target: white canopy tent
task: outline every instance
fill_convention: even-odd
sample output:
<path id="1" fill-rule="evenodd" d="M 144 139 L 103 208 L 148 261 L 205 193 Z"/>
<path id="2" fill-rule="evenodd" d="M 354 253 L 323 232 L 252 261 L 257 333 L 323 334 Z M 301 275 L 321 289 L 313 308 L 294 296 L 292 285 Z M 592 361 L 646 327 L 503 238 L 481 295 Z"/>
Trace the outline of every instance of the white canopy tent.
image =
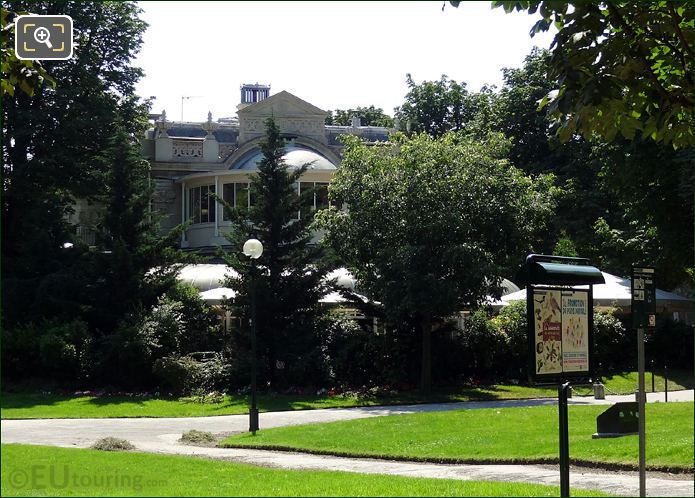
<path id="1" fill-rule="evenodd" d="M 193 264 L 184 266 L 178 274 L 178 279 L 193 285 L 200 290 L 200 296 L 202 300 L 211 305 L 221 304 L 224 299 L 234 298 L 237 294 L 234 290 L 223 286 L 226 277 L 238 278 L 239 276 L 237 272 L 223 264 Z M 356 278 L 345 268 L 339 268 L 327 274 L 325 280 L 336 280 L 336 284 L 340 287 L 354 292 L 356 285 Z M 341 304 L 350 302 L 342 296 L 340 292 L 334 291 L 325 295 L 319 302 L 325 304 Z M 370 301 L 364 295 L 355 294 L 365 302 Z"/>
<path id="2" fill-rule="evenodd" d="M 238 278 L 238 273 L 231 268 L 223 264 L 190 264 L 182 267 L 177 277 L 181 281 L 191 284 L 197 288 L 202 292 L 208 291 L 212 289 L 222 288 L 224 279 L 228 276 L 232 278 Z"/>
<path id="3" fill-rule="evenodd" d="M 229 288 L 223 287 L 220 287 L 212 289 L 199 293 L 202 300 L 209 304 L 220 304 L 223 300 L 233 298 L 236 296 L 236 292 Z"/>
<path id="4" fill-rule="evenodd" d="M 605 280 L 605 284 L 598 284 L 593 286 L 593 298 L 595 307 L 612 307 L 629 308 L 631 305 L 631 284 L 630 279 L 622 278 L 602 271 Z M 669 310 L 684 311 L 692 311 L 693 299 L 669 292 L 657 288 L 656 293 L 657 311 Z M 494 308 L 500 308 L 507 305 L 513 301 L 526 300 L 526 289 L 502 296 L 501 300 L 496 300 L 491 303 Z M 578 286 L 578 288 L 586 287 L 588 286 Z"/>

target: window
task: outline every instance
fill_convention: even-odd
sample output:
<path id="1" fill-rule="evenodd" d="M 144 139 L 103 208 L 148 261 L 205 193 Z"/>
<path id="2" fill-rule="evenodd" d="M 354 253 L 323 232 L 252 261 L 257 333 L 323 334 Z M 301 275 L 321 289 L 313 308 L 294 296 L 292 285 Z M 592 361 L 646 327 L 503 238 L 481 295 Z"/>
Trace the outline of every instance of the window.
<path id="1" fill-rule="evenodd" d="M 215 189 L 215 185 L 207 185 L 203 186 L 189 188 L 189 217 L 193 223 L 202 223 L 215 222 L 216 202 L 213 196 Z"/>
<path id="2" fill-rule="evenodd" d="M 253 203 L 252 195 L 250 197 L 250 186 L 249 182 L 237 182 L 233 183 L 228 183 L 223 185 L 223 199 L 231 206 L 237 209 L 248 209 Z M 230 221 L 226 214 L 223 218 L 226 221 Z"/>
<path id="3" fill-rule="evenodd" d="M 314 182 L 300 182 L 299 187 L 299 195 L 303 197 L 301 204 L 301 211 L 310 211 L 314 209 L 314 193 L 305 194 L 314 188 Z"/>
<path id="4" fill-rule="evenodd" d="M 321 183 L 317 182 L 315 185 L 315 210 L 326 209 L 329 207 L 328 190 L 328 183 Z"/>
<path id="5" fill-rule="evenodd" d="M 331 207 L 342 208 L 342 203 L 336 205 L 336 203 L 329 202 L 328 191 L 328 183 L 324 182 L 301 182 L 299 185 L 299 195 L 303 195 L 303 193 L 309 190 L 313 190 L 313 194 L 309 194 L 307 198 L 303 199 L 302 204 L 302 209 L 308 209 L 314 211 Z"/>

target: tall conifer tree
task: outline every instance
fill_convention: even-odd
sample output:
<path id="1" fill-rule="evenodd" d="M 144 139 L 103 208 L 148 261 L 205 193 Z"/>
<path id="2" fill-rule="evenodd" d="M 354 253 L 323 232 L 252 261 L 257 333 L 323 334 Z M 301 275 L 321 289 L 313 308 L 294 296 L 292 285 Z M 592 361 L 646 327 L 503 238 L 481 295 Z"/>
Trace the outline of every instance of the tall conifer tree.
<path id="1" fill-rule="evenodd" d="M 251 269 L 249 260 L 241 252 L 243 244 L 248 238 L 260 239 L 265 250 L 258 260 L 255 282 L 258 348 L 261 380 L 265 377 L 272 389 L 282 388 L 289 384 L 302 385 L 313 382 L 321 360 L 315 329 L 316 320 L 322 312 L 318 302 L 326 289 L 323 279 L 328 270 L 322 261 L 322 249 L 311 243 L 311 224 L 314 213 L 306 207 L 308 199 L 313 198 L 313 190 L 297 194 L 297 185 L 310 164 L 291 169 L 284 161 L 285 142 L 275 121 L 270 117 L 266 122 L 266 136 L 260 147 L 264 156 L 258 165 L 258 173 L 252 176 L 250 188 L 252 203 L 249 211 L 224 206 L 235 227 L 228 236 L 233 248 L 225 257 L 227 263 L 244 278 L 228 280 L 227 285 L 237 291 L 236 305 L 248 319 Z"/>

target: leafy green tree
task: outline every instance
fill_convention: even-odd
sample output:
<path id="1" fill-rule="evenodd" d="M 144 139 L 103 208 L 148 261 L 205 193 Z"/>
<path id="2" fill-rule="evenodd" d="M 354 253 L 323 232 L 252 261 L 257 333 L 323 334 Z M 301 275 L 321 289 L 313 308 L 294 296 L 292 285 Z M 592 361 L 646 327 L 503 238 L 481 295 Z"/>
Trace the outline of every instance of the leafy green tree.
<path id="1" fill-rule="evenodd" d="M 542 16 L 531 29 L 531 36 L 554 25 L 558 30 L 553 43 L 549 66 L 549 77 L 559 83 L 558 93 L 549 96 L 542 102 L 557 125 L 560 138 L 567 142 L 576 132 L 587 138 L 598 135 L 611 142 L 618 134 L 629 140 L 636 138 L 649 138 L 679 148 L 693 144 L 693 66 L 695 35 L 695 9 L 692 3 L 661 0 L 595 2 L 513 1 L 492 1 L 493 7 L 503 7 L 506 12 L 525 11 Z"/>
<path id="2" fill-rule="evenodd" d="M 546 109 L 538 110 L 538 102 L 557 86 L 556 82 L 548 77 L 547 69 L 550 56 L 548 51 L 535 48 L 524 59 L 523 65 L 518 68 L 503 68 L 503 85 L 497 97 L 493 129 L 502 133 L 512 141 L 510 160 L 518 167 L 530 172 L 539 172 L 547 170 L 558 163 L 555 157 L 558 148 L 556 143 L 550 143 L 552 134 Z"/>
<path id="3" fill-rule="evenodd" d="M 659 287 L 668 289 L 692 285 L 694 230 L 695 225 L 693 201 L 693 163 L 695 155 L 692 147 L 676 150 L 669 147 L 651 142 L 627 142 L 622 139 L 610 144 L 598 144 L 594 146 L 594 155 L 600 157 L 599 187 L 612 201 L 612 207 L 593 222 L 594 238 L 586 253 L 593 253 L 595 260 L 614 273 L 622 275 L 629 275 L 631 264 L 647 264 L 656 266 Z"/>
<path id="4" fill-rule="evenodd" d="M 401 130 L 416 133 L 425 132 L 432 136 L 440 136 L 449 131 L 458 131 L 463 129 L 465 124 L 473 120 L 477 112 L 475 104 L 466 88 L 465 83 L 459 83 L 443 75 L 439 81 L 424 81 L 420 84 L 415 83 L 411 75 L 407 74 L 406 79 L 409 90 L 402 105 L 395 110 L 395 116 L 399 120 Z"/>
<path id="5" fill-rule="evenodd" d="M 416 321 L 422 334 L 421 387 L 426 391 L 431 390 L 431 336 L 433 328 L 461 309 L 476 306 L 496 290 L 502 276 L 528 253 L 537 241 L 539 230 L 551 216 L 556 190 L 551 176 L 541 176 L 534 180 L 503 160 L 509 145 L 496 134 L 483 141 L 472 139 L 461 134 L 449 133 L 437 139 L 421 133 L 409 139 L 401 133 L 393 137 L 393 141 L 382 146 L 366 146 L 356 137 L 346 136 L 342 165 L 329 189 L 331 198 L 349 203 L 349 211 L 324 211 L 320 216 L 320 224 L 327 229 L 326 241 L 355 273 L 362 287 L 375 299 L 383 303 L 389 322 L 395 324 L 407 317 Z"/>
<path id="6" fill-rule="evenodd" d="M 577 257 L 578 255 L 575 245 L 571 238 L 567 234 L 564 230 L 560 233 L 560 237 L 556 243 L 553 250 L 553 255 L 560 256 Z"/>
<path id="7" fill-rule="evenodd" d="M 264 247 L 263 255 L 259 258 L 254 287 L 256 292 L 258 350 L 266 365 L 262 372 L 272 388 L 278 388 L 291 381 L 300 385 L 316 382 L 315 375 L 321 361 L 315 328 L 316 320 L 322 313 L 318 302 L 326 289 L 322 282 L 327 270 L 321 263 L 321 249 L 310 244 L 312 235 L 310 228 L 314 213 L 307 209 L 304 201 L 314 193 L 308 190 L 300 197 L 297 193 L 297 185 L 309 164 L 291 170 L 284 161 L 284 140 L 276 123 L 271 118 L 266 121 L 266 137 L 260 146 L 263 157 L 258 166 L 258 173 L 251 177 L 252 206 L 248 212 L 236 210 L 225 204 L 226 212 L 234 222 L 232 231 L 227 236 L 234 248 L 224 255 L 226 262 L 244 278 L 229 278 L 225 284 L 237 292 L 235 304 L 244 317 L 249 318 L 251 263 L 241 252 L 245 239 L 255 238 L 261 241 Z"/>
<path id="8" fill-rule="evenodd" d="M 607 145 L 597 137 L 587 141 L 576 135 L 573 140 L 562 144 L 552 131 L 552 124 L 546 108 L 538 109 L 537 102 L 546 94 L 559 86 L 548 74 L 549 51 L 535 49 L 525 59 L 522 68 L 504 68 L 504 84 L 496 101 L 492 129 L 504 133 L 512 142 L 509 158 L 514 165 L 530 173 L 552 172 L 564 192 L 552 221 L 552 229 L 545 250 L 553 250 L 553 244 L 567 238 L 572 240 L 579 255 L 589 257 L 605 271 L 628 276 L 631 263 L 654 264 L 660 272 L 660 286 L 672 288 L 687 281 L 686 269 L 692 265 L 693 237 L 692 198 L 692 147 L 674 151 L 671 146 L 651 141 L 631 141 L 619 136 Z"/>
<path id="9" fill-rule="evenodd" d="M 4 95 L 2 108 L 3 172 L 2 223 L 3 294 L 17 301 L 13 314 L 19 319 L 42 312 L 31 306 L 42 281 L 67 270 L 75 261 L 72 252 L 61 249 L 63 243 L 75 237 L 66 219 L 76 198 L 95 199 L 104 195 L 104 181 L 108 174 L 109 163 L 95 159 L 105 154 L 114 131 L 119 124 L 135 135 L 145 129 L 148 107 L 135 96 L 135 85 L 143 72 L 131 64 L 140 47 L 146 24 L 138 17 L 140 10 L 134 2 L 85 3 L 81 2 L 14 2 L 6 2 L 5 7 L 15 12 L 30 11 L 37 14 L 68 14 L 74 21 L 76 47 L 72 58 L 64 61 L 45 61 L 43 67 L 58 83 L 55 88 L 45 84 L 35 89 L 33 97 L 22 91 Z"/>
<path id="10" fill-rule="evenodd" d="M 358 107 L 355 109 L 349 109 L 345 110 L 339 109 L 332 111 L 326 119 L 326 124 L 340 126 L 351 126 L 351 121 L 353 116 L 359 117 L 361 121 L 361 126 L 374 126 L 393 127 L 394 123 L 393 118 L 384 113 L 383 109 L 372 106 L 366 107 Z"/>
<path id="11" fill-rule="evenodd" d="M 575 240 L 580 251 L 587 247 L 593 247 L 594 235 L 590 228 L 598 217 L 605 215 L 614 205 L 609 193 L 600 187 L 599 173 L 603 164 L 602 155 L 592 153 L 592 144 L 578 136 L 571 142 L 561 143 L 552 131 L 552 126 L 546 109 L 538 109 L 538 101 L 557 86 L 556 82 L 548 77 L 547 67 L 550 56 L 548 51 L 533 48 L 520 68 L 503 68 L 503 85 L 494 103 L 495 109 L 491 127 L 495 131 L 504 133 L 512 143 L 509 155 L 512 164 L 530 174 L 553 173 L 563 190 L 557 209 L 549 223 L 550 233 L 544 246 L 538 250 L 551 251 L 557 240 L 563 237 L 562 233 Z"/>
<path id="12" fill-rule="evenodd" d="M 0 67 L 2 74 L 0 81 L 3 96 L 13 97 L 17 87 L 30 97 L 34 95 L 35 90 L 45 83 L 55 88 L 55 81 L 46 71 L 40 61 L 21 60 L 16 55 L 14 48 L 14 36 L 15 26 L 14 22 L 17 15 L 28 14 L 25 12 L 15 13 L 2 7 L 0 11 L 0 27 L 2 34 L 0 41 Z"/>

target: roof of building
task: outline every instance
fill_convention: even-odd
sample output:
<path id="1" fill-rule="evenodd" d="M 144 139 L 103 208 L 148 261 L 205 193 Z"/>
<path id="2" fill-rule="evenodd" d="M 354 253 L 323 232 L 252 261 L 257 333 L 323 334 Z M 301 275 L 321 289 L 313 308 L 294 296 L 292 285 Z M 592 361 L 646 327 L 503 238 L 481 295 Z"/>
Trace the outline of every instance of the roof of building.
<path id="1" fill-rule="evenodd" d="M 305 164 L 309 164 L 308 170 L 336 170 L 337 166 L 324 156 L 312 150 L 305 147 L 291 145 L 285 147 L 285 153 L 283 156 L 285 163 L 291 168 L 297 168 L 301 167 Z M 260 162 L 263 158 L 263 154 L 260 150 L 256 150 L 253 154 L 243 159 L 231 168 L 233 169 L 248 170 L 257 170 Z"/>
<path id="2" fill-rule="evenodd" d="M 167 131 L 167 135 L 171 138 L 204 138 L 207 133 L 198 125 L 192 124 L 190 125 L 176 125 L 172 127 Z M 239 133 L 237 128 L 225 127 L 223 128 L 219 128 L 213 131 L 216 140 L 221 143 L 231 143 L 236 142 Z"/>

